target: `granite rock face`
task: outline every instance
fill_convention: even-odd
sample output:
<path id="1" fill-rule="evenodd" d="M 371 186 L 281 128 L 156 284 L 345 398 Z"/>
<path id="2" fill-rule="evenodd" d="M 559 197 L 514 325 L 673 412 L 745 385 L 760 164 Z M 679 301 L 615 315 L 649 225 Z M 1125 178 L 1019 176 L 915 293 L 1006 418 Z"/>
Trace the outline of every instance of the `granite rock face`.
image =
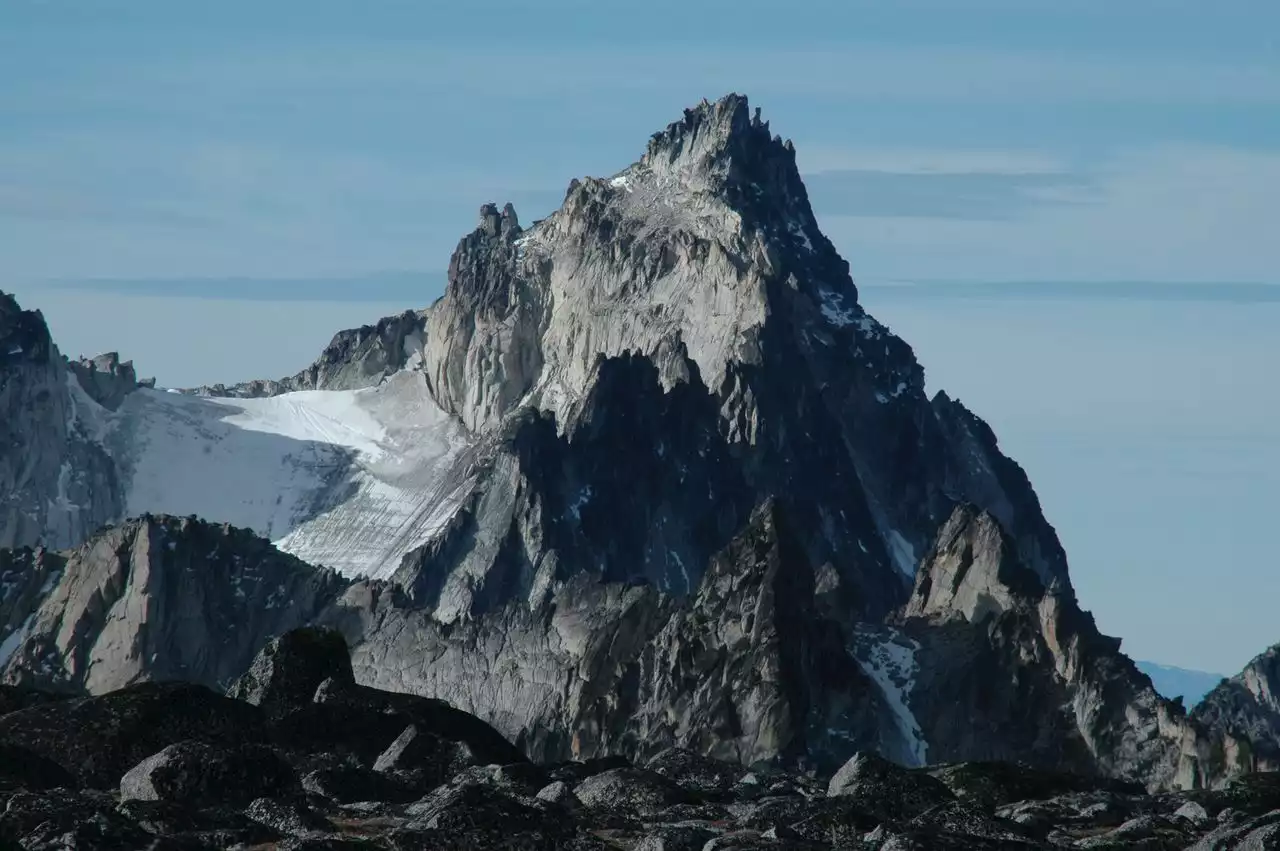
<path id="1" fill-rule="evenodd" d="M 331 571 L 314 568 L 284 554 L 247 531 L 183 518 L 145 517 L 108 529 L 75 550 L 59 553 L 24 550 L 0 553 L 0 575 L 17 577 L 10 611 L 0 613 L 11 624 L 22 624 L 8 639 L 9 653 L 0 662 L 0 675 L 7 682 L 63 691 L 107 692 L 139 681 L 184 679 L 219 687 L 230 683 L 273 635 L 314 620 L 344 591 L 347 583 Z"/>
<path id="2" fill-rule="evenodd" d="M 86 394 L 98 404 L 109 410 L 117 410 L 127 395 L 140 387 L 155 388 L 155 379 L 138 379 L 132 361 L 121 362 L 118 352 L 109 352 L 93 358 L 80 358 L 74 361 L 68 360 L 68 367 Z"/>
<path id="3" fill-rule="evenodd" d="M 896 625 L 916 642 L 912 709 L 928 747 L 928 761 L 1009 760 L 1044 768 L 1097 773 L 1158 788 L 1206 786 L 1258 766 L 1245 754 L 1221 755 L 1236 743 L 1188 718 L 1180 704 L 1162 699 L 1129 658 L 1119 652 L 1119 641 L 1099 634 L 1092 617 L 1080 609 L 1073 595 L 1060 584 L 1047 586 L 1023 558 L 1019 544 L 993 515 L 971 506 L 960 506 L 944 526 L 917 575 L 915 588 Z"/>
<path id="4" fill-rule="evenodd" d="M 82 365 L 70 366 L 57 348 L 39 311 L 23 311 L 12 297 L 0 291 L 0 547 L 45 546 L 56 548 L 77 545 L 100 527 L 119 518 L 122 506 L 115 465 L 100 444 L 78 423 L 77 406 L 95 404 L 78 379 Z M 91 382 L 89 387 L 108 396 L 122 394 L 131 378 L 131 368 L 126 376 L 110 372 L 101 386 Z"/>
<path id="5" fill-rule="evenodd" d="M 1201 701 L 1192 713 L 1194 718 L 1207 727 L 1246 743 L 1254 758 L 1271 770 L 1280 770 L 1280 645 L 1276 645 L 1256 657 L 1237 675 L 1224 681 Z"/>

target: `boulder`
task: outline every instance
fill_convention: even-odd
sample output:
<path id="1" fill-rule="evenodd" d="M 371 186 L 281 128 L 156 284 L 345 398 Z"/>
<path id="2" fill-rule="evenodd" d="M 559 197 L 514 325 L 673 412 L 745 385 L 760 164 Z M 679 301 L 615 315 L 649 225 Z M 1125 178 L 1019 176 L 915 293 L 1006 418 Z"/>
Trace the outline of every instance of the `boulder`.
<path id="1" fill-rule="evenodd" d="M 955 796 L 941 781 L 925 773 L 910 771 L 873 754 L 859 753 L 846 762 L 832 778 L 828 787 L 828 797 L 849 796 L 856 798 L 860 805 L 871 811 L 895 818 L 910 819 L 936 805 L 954 800 Z"/>
<path id="2" fill-rule="evenodd" d="M 228 690 L 228 696 L 260 707 L 271 716 L 310 703 L 320 684 L 330 679 L 340 684 L 354 684 L 354 679 L 347 644 L 341 633 L 331 629 L 316 627 L 302 627 L 288 632 L 272 640 L 258 653 L 250 667 Z"/>
<path id="3" fill-rule="evenodd" d="M 382 774 L 361 766 L 349 764 L 334 764 L 310 771 L 302 777 L 302 787 L 309 794 L 341 804 L 348 804 L 369 801 L 409 802 L 417 797 L 412 790 Z"/>
<path id="4" fill-rule="evenodd" d="M 371 759 L 376 759 L 411 723 L 421 732 L 433 734 L 443 740 L 464 744 L 474 759 L 474 763 L 504 765 L 529 761 L 524 753 L 513 745 L 488 723 L 441 700 L 391 692 L 358 685 L 346 684 L 339 680 L 327 680 L 317 687 L 314 694 L 315 705 L 325 707 L 338 718 L 381 716 L 380 725 L 400 724 L 391 735 L 385 737 Z M 320 713 L 313 713 L 311 717 L 319 717 Z"/>
<path id="5" fill-rule="evenodd" d="M 163 837 L 177 848 L 226 848 L 267 843 L 280 838 L 281 834 L 269 826 L 262 824 L 233 809 L 224 807 L 197 807 L 164 801 L 135 800 L 123 801 L 116 810 L 154 836 Z"/>
<path id="6" fill-rule="evenodd" d="M 419 782 L 433 786 L 440 785 L 463 769 L 475 763 L 474 758 L 464 743 L 447 740 L 410 724 L 374 761 L 373 770 L 379 772 L 413 772 Z"/>
<path id="7" fill-rule="evenodd" d="M 648 761 L 646 768 L 667 778 L 687 791 L 704 795 L 723 796 L 730 791 L 747 772 L 739 765 L 707 757 L 685 749 L 669 748 L 660 752 Z"/>
<path id="8" fill-rule="evenodd" d="M 274 830 L 280 834 L 304 836 L 317 832 L 328 832 L 332 827 L 328 819 L 301 803 L 285 799 L 262 797 L 251 802 L 244 812 L 247 817 Z"/>
<path id="9" fill-rule="evenodd" d="M 220 804 L 246 804 L 259 797 L 292 794 L 298 792 L 298 782 L 294 770 L 268 747 L 253 744 L 216 746 L 196 741 L 188 741 L 173 744 L 145 759 L 124 775 L 119 783 L 121 800 L 162 801 L 197 805 Z"/>
<path id="10" fill-rule="evenodd" d="M 60 766 L 85 786 L 98 789 L 116 788 L 124 774 L 142 760 L 175 743 L 191 739 L 212 743 L 261 741 L 264 735 L 261 715 L 255 707 L 223 697 L 202 686 L 183 683 L 143 683 L 104 695 L 43 703 L 0 717 L 0 743 L 22 747 Z"/>
<path id="11" fill-rule="evenodd" d="M 0 816 L 0 842 L 15 843 L 23 849 L 114 849 L 148 848 L 154 837 L 125 815 L 116 811 L 115 803 L 109 796 L 94 792 L 82 792 L 60 789 L 41 792 L 21 792 L 10 796 Z"/>
<path id="12" fill-rule="evenodd" d="M 641 818 L 654 815 L 672 806 L 692 801 L 692 796 L 674 783 L 656 772 L 635 768 L 611 769 L 592 776 L 577 785 L 573 792 L 587 809 L 609 811 L 631 817 Z"/>
<path id="13" fill-rule="evenodd" d="M 55 762 L 23 747 L 0 743 L 0 791 L 23 789 L 30 791 L 58 788 L 76 788 L 78 784 L 74 776 Z"/>

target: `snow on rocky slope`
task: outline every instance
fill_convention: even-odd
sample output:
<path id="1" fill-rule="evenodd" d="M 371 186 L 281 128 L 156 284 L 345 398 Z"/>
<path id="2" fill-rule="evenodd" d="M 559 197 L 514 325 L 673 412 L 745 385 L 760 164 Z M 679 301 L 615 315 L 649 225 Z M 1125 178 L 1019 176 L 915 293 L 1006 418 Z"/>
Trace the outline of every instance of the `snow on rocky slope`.
<path id="1" fill-rule="evenodd" d="M 469 444 L 463 430 L 434 403 L 420 374 L 402 369 L 375 387 L 352 390 L 309 390 L 263 398 L 207 397 L 144 389 L 131 393 L 114 413 L 91 403 L 79 409 L 119 466 L 126 516 L 154 513 L 197 516 L 253 530 L 306 561 L 352 575 L 385 576 L 395 570 L 402 555 L 431 537 L 449 518 L 467 491 L 467 478 L 453 473 Z"/>

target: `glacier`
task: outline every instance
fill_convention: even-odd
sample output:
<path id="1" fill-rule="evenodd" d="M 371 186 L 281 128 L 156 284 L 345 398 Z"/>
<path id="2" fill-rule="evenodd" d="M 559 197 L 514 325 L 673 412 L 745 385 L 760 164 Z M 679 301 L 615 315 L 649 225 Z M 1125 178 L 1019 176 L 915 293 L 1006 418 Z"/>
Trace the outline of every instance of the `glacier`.
<path id="1" fill-rule="evenodd" d="M 120 465 L 127 517 L 153 513 L 192 515 L 253 530 L 284 550 L 310 563 L 330 567 L 348 576 L 388 577 L 396 570 L 403 555 L 431 538 L 447 523 L 470 492 L 470 482 L 455 469 L 471 443 L 464 428 L 435 404 L 420 373 L 410 368 L 397 371 L 373 388 L 298 391 L 265 398 L 221 398 L 142 388 L 129 395 L 117 411 L 110 411 L 83 397 L 76 409 L 86 431 L 98 437 Z"/>

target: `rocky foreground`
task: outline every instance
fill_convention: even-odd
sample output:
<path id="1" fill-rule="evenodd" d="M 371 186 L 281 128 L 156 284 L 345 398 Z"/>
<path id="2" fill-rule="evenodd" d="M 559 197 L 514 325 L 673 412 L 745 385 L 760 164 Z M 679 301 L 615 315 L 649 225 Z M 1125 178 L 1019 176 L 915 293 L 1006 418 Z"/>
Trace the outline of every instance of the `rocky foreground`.
<path id="1" fill-rule="evenodd" d="M 1245 775 L 1220 790 L 1149 795 L 1130 785 L 995 763 L 965 763 L 908 770 L 870 754 L 857 754 L 832 777 L 751 769 L 672 748 L 639 765 L 618 757 L 585 762 L 533 763 L 487 724 L 438 700 L 393 693 L 356 685 L 346 644 L 337 632 L 305 627 L 270 641 L 226 695 L 186 683 L 145 683 L 98 696 L 74 698 L 9 687 L 0 692 L 0 849 L 580 849 L 629 849 L 633 851 L 719 851 L 756 849 L 1123 848 L 1263 849 L 1280 847 L 1280 774 Z"/>

